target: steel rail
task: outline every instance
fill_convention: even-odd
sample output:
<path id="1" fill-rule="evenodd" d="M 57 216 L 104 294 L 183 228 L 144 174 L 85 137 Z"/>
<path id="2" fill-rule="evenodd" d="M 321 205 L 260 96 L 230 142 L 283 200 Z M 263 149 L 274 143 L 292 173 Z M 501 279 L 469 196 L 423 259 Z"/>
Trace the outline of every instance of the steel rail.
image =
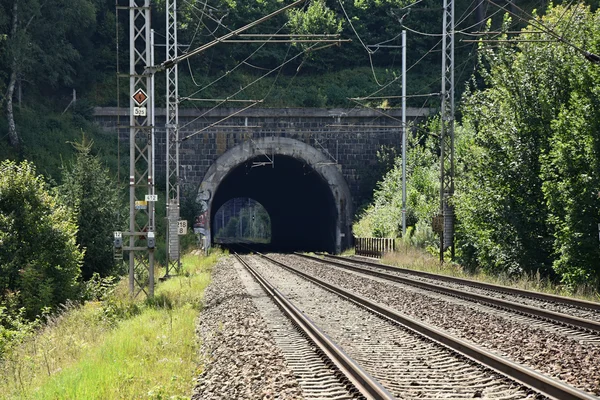
<path id="1" fill-rule="evenodd" d="M 439 329 L 401 314 L 389 307 L 375 302 L 360 295 L 319 279 L 293 267 L 280 262 L 260 253 L 256 253 L 260 256 L 279 266 L 298 274 L 306 279 L 356 303 L 361 306 L 375 313 L 383 316 L 407 328 L 460 354 L 502 374 L 551 398 L 563 400 L 598 400 L 598 397 L 575 388 L 567 384 L 553 379 L 529 368 L 497 355 L 471 343 L 453 336 Z"/>
<path id="2" fill-rule="evenodd" d="M 393 266 L 362 260 L 354 259 L 326 254 L 320 254 L 328 258 L 370 266 L 391 271 L 400 272 L 405 274 L 450 282 L 489 290 L 526 297 L 574 306 L 581 308 L 600 311 L 600 302 L 589 301 L 548 294 L 487 283 L 475 281 L 468 279 L 436 274 Z"/>
<path id="3" fill-rule="evenodd" d="M 288 318 L 290 318 L 336 366 L 353 385 L 359 392 L 363 396 L 368 399 L 379 400 L 391 400 L 396 398 L 391 394 L 377 381 L 366 372 L 335 343 L 324 333 L 277 289 L 236 253 L 234 253 L 236 258 L 254 277 L 268 294 L 275 302 Z"/>
<path id="4" fill-rule="evenodd" d="M 305 258 L 322 263 L 333 265 L 343 268 L 412 286 L 439 293 L 470 300 L 520 313 L 571 326 L 586 331 L 591 331 L 600 334 L 600 322 L 590 320 L 543 309 L 483 295 L 463 291 L 434 284 L 395 275 L 380 271 L 376 271 L 368 270 L 362 267 L 355 266 L 298 253 L 293 253 L 297 256 Z"/>

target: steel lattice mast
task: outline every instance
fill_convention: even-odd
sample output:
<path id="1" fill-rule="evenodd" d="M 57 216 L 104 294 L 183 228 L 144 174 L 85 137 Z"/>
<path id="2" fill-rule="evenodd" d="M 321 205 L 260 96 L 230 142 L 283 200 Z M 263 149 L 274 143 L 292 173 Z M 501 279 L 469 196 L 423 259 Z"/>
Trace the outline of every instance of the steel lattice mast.
<path id="1" fill-rule="evenodd" d="M 129 246 L 123 248 L 129 252 L 129 288 L 132 295 L 137 296 L 142 290 L 151 298 L 154 293 L 154 232 L 155 228 L 154 219 L 154 179 L 152 171 L 152 163 L 153 157 L 152 150 L 153 128 L 151 124 L 152 108 L 148 110 L 145 106 L 152 103 L 148 96 L 151 91 L 151 76 L 143 72 L 151 65 L 150 33 L 150 0 L 129 0 L 130 66 L 129 76 L 130 90 L 130 99 L 129 103 L 130 115 L 129 125 L 130 139 L 130 224 L 129 231 L 125 234 L 129 236 Z"/>
<path id="2" fill-rule="evenodd" d="M 454 193 L 454 94 L 454 0 L 443 0 L 443 7 L 444 11 L 443 18 L 442 62 L 441 111 L 441 141 L 440 164 L 440 213 L 442 217 L 443 225 L 440 235 L 440 261 L 444 261 L 444 251 L 451 247 L 451 254 L 454 259 L 454 208 L 451 200 Z"/>
<path id="3" fill-rule="evenodd" d="M 180 251 L 178 229 L 178 224 L 180 213 L 179 149 L 178 110 L 178 68 L 176 64 L 166 69 L 166 155 L 166 201 L 168 225 L 166 238 L 168 253 L 167 276 L 173 268 L 178 272 L 180 268 Z M 178 54 L 177 29 L 177 11 L 176 0 L 166 0 L 166 60 L 172 60 L 177 58 Z"/>

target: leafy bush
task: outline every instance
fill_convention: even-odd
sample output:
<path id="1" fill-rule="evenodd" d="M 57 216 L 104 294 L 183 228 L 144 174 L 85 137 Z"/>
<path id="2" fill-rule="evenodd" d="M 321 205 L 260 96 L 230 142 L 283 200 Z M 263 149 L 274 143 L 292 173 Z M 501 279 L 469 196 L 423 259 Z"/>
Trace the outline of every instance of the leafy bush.
<path id="1" fill-rule="evenodd" d="M 566 285 L 572 288 L 580 284 L 598 284 L 600 280 L 600 248 L 598 244 L 597 224 L 600 220 L 600 138 L 600 73 L 598 67 L 568 45 L 558 42 L 541 44 L 540 40 L 552 39 L 550 35 L 524 34 L 519 36 L 516 46 L 481 49 L 480 78 L 473 82 L 484 82 L 484 87 L 473 86 L 465 98 L 464 125 L 471 133 L 460 177 L 457 181 L 456 213 L 460 221 L 458 233 L 462 261 L 468 265 L 480 265 L 487 270 L 510 275 L 541 272 L 543 276 L 558 275 Z M 597 52 L 600 41 L 600 11 L 591 12 L 587 6 L 579 5 L 570 11 L 561 6 L 551 7 L 543 20 L 559 31 L 569 30 L 580 33 L 572 38 L 575 45 Z M 572 19 L 561 18 L 567 12 L 579 17 Z M 507 30 L 511 20 L 506 19 L 504 26 Z M 534 24 L 523 31 L 533 31 Z"/>
<path id="2" fill-rule="evenodd" d="M 80 288 L 78 281 L 83 254 L 76 244 L 77 229 L 72 212 L 52 193 L 42 177 L 37 175 L 32 163 L 24 162 L 19 164 L 9 161 L 3 161 L 0 166 L 0 304 L 5 304 L 8 293 L 13 293 L 17 310 L 24 306 L 26 318 L 32 319 L 46 307 L 55 307 L 77 296 Z"/>
<path id="3" fill-rule="evenodd" d="M 97 272 L 92 275 L 90 279 L 85 282 L 83 286 L 83 290 L 82 299 L 89 301 L 101 301 L 106 299 L 114 293 L 115 288 L 118 283 L 118 279 L 113 276 L 101 277 Z"/>
<path id="4" fill-rule="evenodd" d="M 435 245 L 434 235 L 430 227 L 427 232 L 426 227 L 430 225 L 431 218 L 438 210 L 439 183 L 436 151 L 433 145 L 433 137 L 420 143 L 419 138 L 414 133 L 410 138 L 407 150 L 406 180 L 407 202 L 407 225 L 417 226 L 414 230 L 415 244 L 424 247 Z M 397 157 L 393 167 L 378 184 L 374 196 L 374 202 L 367 207 L 353 227 L 354 233 L 359 236 L 368 237 L 399 237 L 402 233 L 402 157 Z"/>
<path id="5" fill-rule="evenodd" d="M 16 346 L 32 336 L 39 325 L 39 320 L 29 321 L 25 316 L 25 309 L 23 308 L 19 309 L 17 313 L 10 312 L 8 308 L 0 305 L 0 363 L 3 359 L 4 355 Z"/>

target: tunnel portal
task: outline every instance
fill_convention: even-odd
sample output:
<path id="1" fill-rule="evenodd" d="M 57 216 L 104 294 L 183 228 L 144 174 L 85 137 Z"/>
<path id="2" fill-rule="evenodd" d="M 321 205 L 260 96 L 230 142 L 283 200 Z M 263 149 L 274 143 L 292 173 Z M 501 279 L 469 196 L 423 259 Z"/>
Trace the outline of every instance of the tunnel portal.
<path id="1" fill-rule="evenodd" d="M 327 184 L 319 174 L 300 160 L 285 156 L 273 155 L 272 162 L 265 165 L 252 167 L 265 161 L 265 157 L 259 157 L 249 160 L 232 170 L 221 183 L 214 196 L 213 211 L 218 209 L 231 198 L 246 197 L 254 199 L 262 205 L 268 213 L 271 220 L 271 244 L 276 251 L 335 251 L 335 239 L 337 212 L 332 193 Z"/>
<path id="2" fill-rule="evenodd" d="M 334 163 L 313 147 L 293 139 L 273 137 L 267 137 L 258 142 L 246 142 L 230 150 L 221 156 L 206 174 L 199 191 L 199 198 L 206 202 L 212 232 L 216 232 L 215 215 L 222 206 L 232 199 L 239 198 L 250 198 L 260 203 L 268 213 L 271 221 L 271 241 L 269 251 L 324 251 L 335 253 L 349 246 L 351 214 L 350 209 L 351 201 L 348 186 Z M 209 243 L 214 243 L 209 231 Z"/>

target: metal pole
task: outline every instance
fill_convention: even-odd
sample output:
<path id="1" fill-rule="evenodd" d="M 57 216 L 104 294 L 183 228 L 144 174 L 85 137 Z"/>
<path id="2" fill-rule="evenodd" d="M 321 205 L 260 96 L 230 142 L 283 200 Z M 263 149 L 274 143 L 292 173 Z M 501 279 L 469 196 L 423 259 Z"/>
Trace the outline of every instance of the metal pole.
<path id="1" fill-rule="evenodd" d="M 179 148 L 178 99 L 178 66 L 175 64 L 166 69 L 166 180 L 167 233 L 166 237 L 167 255 L 167 277 L 173 268 L 179 273 L 180 267 L 180 254 L 178 228 L 178 223 L 180 215 L 180 179 Z M 167 61 L 178 57 L 177 28 L 177 0 L 166 0 L 166 57 Z"/>
<path id="2" fill-rule="evenodd" d="M 135 117 L 133 111 L 134 105 L 134 101 L 131 95 L 135 92 L 135 81 L 134 76 L 136 73 L 135 67 L 136 63 L 135 50 L 135 12 L 134 8 L 136 5 L 134 0 L 130 0 L 129 30 L 130 46 L 130 72 L 130 96 L 129 100 L 130 120 L 130 136 L 129 141 L 130 153 L 129 190 L 130 194 L 129 237 L 129 248 L 135 247 L 135 236 L 132 234 L 136 231 L 135 220 L 136 211 L 135 208 L 135 185 L 136 181 L 135 160 Z M 135 276 L 135 252 L 131 251 L 129 255 L 129 291 L 132 296 L 134 294 Z"/>
<path id="3" fill-rule="evenodd" d="M 152 73 L 150 83 L 150 106 L 152 134 L 151 145 L 151 149 L 152 157 L 149 161 L 151 162 L 151 176 L 155 178 L 155 154 L 156 156 L 155 147 L 155 100 L 155 75 L 156 74 Z M 154 29 L 150 29 L 150 62 L 153 66 L 155 62 L 155 33 Z M 152 216 L 151 220 L 153 225 L 152 227 L 152 231 L 155 231 L 155 217 L 156 207 L 152 207 Z M 156 194 L 154 182 L 152 182 L 151 189 L 151 193 L 152 195 Z"/>
<path id="4" fill-rule="evenodd" d="M 406 131 L 406 30 L 402 30 L 402 35 L 402 236 L 406 236 L 406 148 L 407 144 Z"/>
<path id="5" fill-rule="evenodd" d="M 440 179 L 440 213 L 443 223 L 440 235 L 440 261 L 444 262 L 444 251 L 451 247 L 451 256 L 454 257 L 454 213 L 451 201 L 454 191 L 454 0 L 444 0 L 443 6 L 444 10 L 443 22 L 442 57 L 441 122 Z"/>
<path id="6" fill-rule="evenodd" d="M 154 156 L 153 141 L 153 127 L 151 123 L 153 119 L 152 77 L 143 73 L 151 63 L 150 0 L 129 0 L 130 26 L 130 71 L 129 75 L 130 87 L 130 209 L 129 245 L 123 249 L 129 252 L 129 291 L 133 297 L 143 291 L 151 298 L 154 293 L 154 245 L 152 244 L 154 236 L 154 175 L 152 161 Z M 136 293 L 136 285 L 140 289 Z M 144 280 L 147 275 L 148 281 Z"/>

